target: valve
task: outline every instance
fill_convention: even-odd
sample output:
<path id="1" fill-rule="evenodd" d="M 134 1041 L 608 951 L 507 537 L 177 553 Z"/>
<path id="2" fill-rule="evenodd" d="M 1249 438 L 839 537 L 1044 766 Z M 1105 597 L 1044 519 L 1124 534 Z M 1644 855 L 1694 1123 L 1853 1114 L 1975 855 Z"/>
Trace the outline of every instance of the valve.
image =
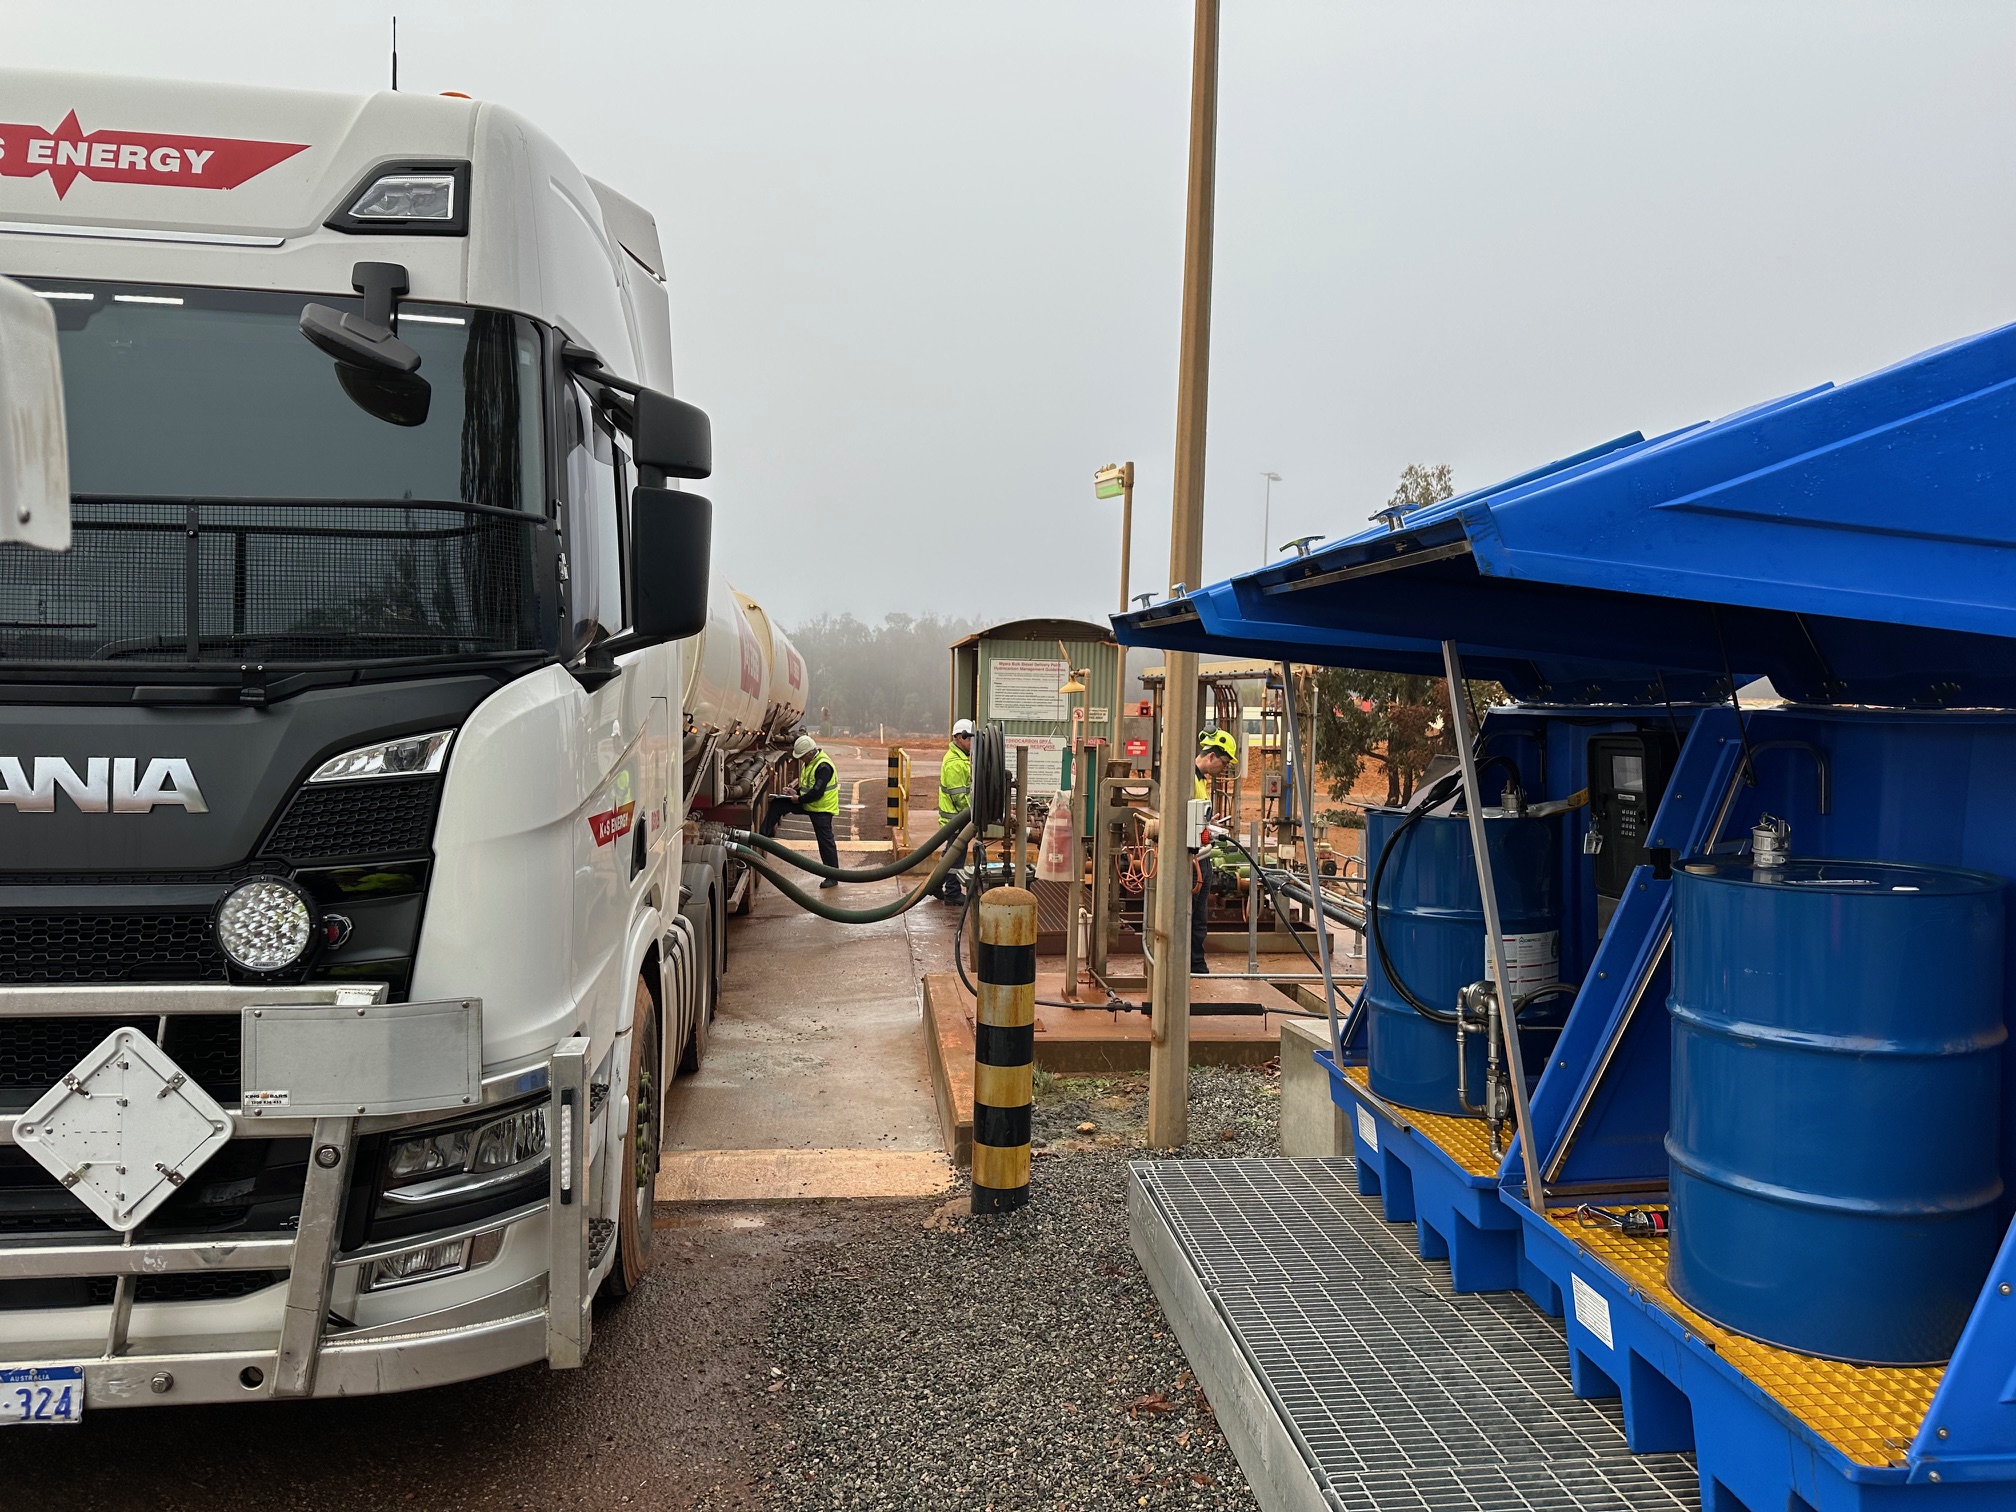
<path id="1" fill-rule="evenodd" d="M 1753 866 L 1760 869 L 1782 868 L 1789 858 L 1790 823 L 1765 813 L 1751 831 Z"/>

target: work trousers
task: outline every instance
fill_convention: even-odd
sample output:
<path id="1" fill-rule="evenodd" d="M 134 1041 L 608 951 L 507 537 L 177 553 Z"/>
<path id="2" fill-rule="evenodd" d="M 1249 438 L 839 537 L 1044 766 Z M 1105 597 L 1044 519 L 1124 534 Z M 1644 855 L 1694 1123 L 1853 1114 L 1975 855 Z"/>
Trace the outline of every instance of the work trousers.
<path id="1" fill-rule="evenodd" d="M 839 861 L 833 814 L 821 812 L 806 812 L 795 798 L 776 796 L 770 799 L 762 827 L 764 836 L 774 836 L 778 826 L 784 816 L 794 812 L 803 812 L 812 826 L 817 844 L 819 857 L 826 865 L 838 867 Z"/>
<path id="2" fill-rule="evenodd" d="M 1193 975 L 1208 974 L 1209 970 L 1206 958 L 1206 942 L 1209 930 L 1208 904 L 1215 868 L 1208 854 L 1201 853 L 1196 856 L 1195 879 L 1192 887 L 1190 930 L 1190 970 Z"/>

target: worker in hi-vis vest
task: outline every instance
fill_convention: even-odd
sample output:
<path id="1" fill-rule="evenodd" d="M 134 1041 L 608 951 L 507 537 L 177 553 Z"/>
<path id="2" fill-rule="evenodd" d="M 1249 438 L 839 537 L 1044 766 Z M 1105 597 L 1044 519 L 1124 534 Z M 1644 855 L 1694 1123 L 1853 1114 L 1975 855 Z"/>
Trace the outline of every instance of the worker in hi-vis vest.
<path id="1" fill-rule="evenodd" d="M 1190 969 L 1192 974 L 1207 974 L 1206 945 L 1208 934 L 1208 900 L 1215 869 L 1210 858 L 1208 833 L 1194 862 L 1190 930 Z M 1195 765 L 1195 798 L 1207 801 L 1211 798 L 1214 781 L 1237 766 L 1237 744 L 1233 735 L 1223 730 L 1212 729 L 1201 733 Z"/>
<path id="2" fill-rule="evenodd" d="M 937 803 L 940 826 L 968 812 L 971 802 L 972 774 L 971 751 L 975 730 L 973 720 L 962 718 L 955 722 L 950 742 L 941 760 Z M 934 895 L 950 905 L 963 906 L 965 899 L 961 875 L 966 863 L 968 842 L 954 846 L 952 862 L 941 887 Z"/>
<path id="3" fill-rule="evenodd" d="M 800 735 L 791 750 L 800 765 L 796 796 L 772 796 L 763 823 L 762 834 L 773 836 L 782 817 L 791 812 L 805 813 L 812 827 L 822 862 L 834 868 L 840 864 L 834 827 L 839 805 L 836 768 L 832 759 L 810 735 Z M 822 880 L 821 888 L 838 887 L 837 879 Z"/>

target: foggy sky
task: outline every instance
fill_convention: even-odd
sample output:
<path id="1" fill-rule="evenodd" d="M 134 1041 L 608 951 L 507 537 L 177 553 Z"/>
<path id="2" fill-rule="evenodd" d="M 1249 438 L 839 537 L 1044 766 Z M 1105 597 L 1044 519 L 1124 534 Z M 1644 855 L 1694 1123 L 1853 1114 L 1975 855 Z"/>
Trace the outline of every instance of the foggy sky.
<path id="1" fill-rule="evenodd" d="M 1271 539 L 1359 529 L 1408 461 L 1453 463 L 1459 487 L 1475 486 L 1634 428 L 1654 434 L 2016 319 L 2016 7 L 2005 3 L 1627 3 L 1225 0 L 1206 579 L 1261 562 L 1261 471 L 1277 470 Z M 482 5 L 400 0 L 402 88 L 465 91 L 529 115 L 591 172 L 655 211 L 670 262 L 679 391 L 714 416 L 717 564 L 788 623 L 820 611 L 1105 615 L 1117 599 L 1118 504 L 1094 504 L 1090 473 L 1108 459 L 1137 461 L 1136 591 L 1166 586 L 1190 43 L 1188 0 L 716 0 L 712 3 Z M 355 91 L 384 87 L 388 4 L 0 0 L 6 63 Z"/>

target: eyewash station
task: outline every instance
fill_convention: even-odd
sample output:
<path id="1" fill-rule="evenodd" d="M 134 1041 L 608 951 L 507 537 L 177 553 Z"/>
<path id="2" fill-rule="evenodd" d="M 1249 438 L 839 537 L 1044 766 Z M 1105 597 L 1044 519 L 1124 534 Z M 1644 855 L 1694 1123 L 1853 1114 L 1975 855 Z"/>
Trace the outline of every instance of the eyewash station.
<path id="1" fill-rule="evenodd" d="M 1327 988 L 1330 1044 L 1316 1055 L 1351 1134 L 1346 1160 L 1248 1163 L 1234 1179 L 1176 1161 L 1134 1170 L 1134 1242 L 1266 1506 L 1704 1507 L 1713 1512 L 1975 1512 L 2016 1507 L 2016 1243 L 2009 1238 L 2016 1150 L 2010 895 L 2016 840 L 2016 326 L 1658 437 L 1631 434 L 1297 558 L 1116 619 L 1122 643 L 1284 663 L 1370 668 L 1499 683 L 1511 697 L 1473 728 L 1466 698 L 1449 700 L 1454 761 L 1406 806 L 1367 815 L 1365 981 Z"/>

